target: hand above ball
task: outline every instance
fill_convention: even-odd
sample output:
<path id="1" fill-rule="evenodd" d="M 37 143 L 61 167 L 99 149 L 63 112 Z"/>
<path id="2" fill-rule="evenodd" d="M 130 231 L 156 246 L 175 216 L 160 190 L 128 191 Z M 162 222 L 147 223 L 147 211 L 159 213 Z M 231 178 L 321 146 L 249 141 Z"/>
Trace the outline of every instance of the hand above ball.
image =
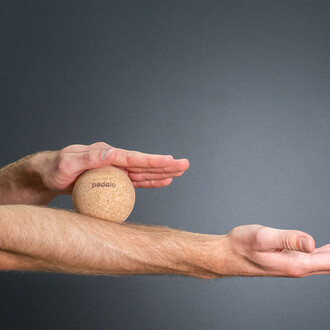
<path id="1" fill-rule="evenodd" d="M 189 161 L 186 159 L 175 159 L 170 155 L 147 154 L 136 151 L 126 150 L 110 146 L 109 144 L 102 142 L 98 142 L 90 145 L 81 145 L 77 144 L 68 146 L 58 151 L 46 151 L 35 154 L 33 159 L 35 171 L 39 172 L 45 189 L 61 194 L 72 194 L 74 184 L 81 173 L 87 170 L 92 169 L 99 168 L 110 165 L 117 167 L 127 174 L 135 188 L 157 188 L 167 186 L 172 182 L 173 178 L 182 175 L 189 167 Z"/>

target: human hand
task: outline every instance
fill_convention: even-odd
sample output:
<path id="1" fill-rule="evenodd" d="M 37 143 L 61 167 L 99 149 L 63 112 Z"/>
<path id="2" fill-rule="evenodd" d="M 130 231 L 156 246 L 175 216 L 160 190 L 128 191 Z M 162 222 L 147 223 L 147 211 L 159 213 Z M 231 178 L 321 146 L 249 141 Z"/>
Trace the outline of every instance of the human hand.
<path id="1" fill-rule="evenodd" d="M 319 248 L 315 248 L 315 243 L 313 237 L 303 232 L 295 230 L 282 230 L 256 225 L 246 225 L 234 228 L 228 235 L 229 251 L 232 272 L 231 275 L 244 276 L 278 276 L 299 278 L 311 275 L 330 273 L 330 243 Z"/>
<path id="2" fill-rule="evenodd" d="M 131 180 L 135 188 L 156 188 L 166 186 L 171 183 L 173 178 L 182 175 L 189 167 L 189 161 L 186 159 L 175 159 L 169 155 L 163 155 L 147 154 L 135 151 L 126 150 L 113 147 L 103 142 L 98 142 L 90 145 L 71 145 L 58 151 L 43 152 L 36 155 L 34 162 L 35 166 L 40 173 L 44 186 L 50 190 L 62 194 L 71 194 L 75 182 L 80 174 L 88 169 L 97 168 L 109 165 L 116 166 L 125 172 Z"/>

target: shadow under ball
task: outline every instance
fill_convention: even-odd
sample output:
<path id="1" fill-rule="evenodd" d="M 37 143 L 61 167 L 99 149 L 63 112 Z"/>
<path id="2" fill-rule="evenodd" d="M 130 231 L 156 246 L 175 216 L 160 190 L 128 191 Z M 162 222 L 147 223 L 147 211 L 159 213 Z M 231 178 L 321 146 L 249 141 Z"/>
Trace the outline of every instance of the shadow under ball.
<path id="1" fill-rule="evenodd" d="M 135 203 L 135 190 L 131 181 L 127 175 L 121 170 L 112 166 L 106 166 L 101 168 L 88 170 L 80 175 L 73 188 L 72 198 L 74 207 L 79 213 L 107 220 L 119 222 L 125 221 L 132 211 Z"/>

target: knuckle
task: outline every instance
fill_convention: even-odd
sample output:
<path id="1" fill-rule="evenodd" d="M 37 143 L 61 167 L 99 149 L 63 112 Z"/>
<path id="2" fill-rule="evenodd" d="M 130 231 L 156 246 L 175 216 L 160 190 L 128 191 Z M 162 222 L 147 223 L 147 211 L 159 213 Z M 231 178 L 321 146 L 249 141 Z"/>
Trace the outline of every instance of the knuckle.
<path id="1" fill-rule="evenodd" d="M 103 148 L 106 147 L 110 147 L 110 145 L 104 142 L 96 142 L 90 145 L 91 146 L 99 147 Z"/>
<path id="2" fill-rule="evenodd" d="M 60 152 L 60 153 L 64 153 L 72 151 L 72 149 L 73 149 L 77 146 L 75 145 L 70 145 L 68 146 L 67 146 L 61 149 Z"/>
<path id="3" fill-rule="evenodd" d="M 283 246 L 285 249 L 292 250 L 296 250 L 294 249 L 298 248 L 297 243 L 297 231 L 291 230 L 289 231 L 288 231 L 286 236 L 283 242 Z"/>
<path id="4" fill-rule="evenodd" d="M 235 240 L 239 231 L 240 231 L 240 227 L 242 226 L 238 226 L 234 228 L 228 233 L 230 234 L 228 234 L 230 238 Z"/>
<path id="5" fill-rule="evenodd" d="M 128 167 L 129 167 L 134 165 L 134 160 L 135 156 L 139 155 L 138 154 L 138 152 L 134 151 L 129 151 L 127 154 L 126 163 Z"/>
<path id="6" fill-rule="evenodd" d="M 60 155 L 62 153 L 69 152 L 72 148 L 74 146 L 70 145 L 68 146 L 67 146 L 63 148 L 59 151 Z"/>
<path id="7" fill-rule="evenodd" d="M 77 144 L 73 144 L 68 146 L 67 146 L 60 150 L 60 152 L 66 153 L 70 152 L 74 152 L 78 149 L 84 146 L 85 145 Z"/>
<path id="8" fill-rule="evenodd" d="M 92 160 L 93 160 L 93 156 L 95 152 L 92 150 L 91 150 L 87 152 L 83 155 L 83 159 L 84 161 L 87 165 L 91 164 Z"/>
<path id="9" fill-rule="evenodd" d="M 131 180 L 139 181 L 140 182 L 145 181 L 144 175 L 141 173 L 129 173 L 129 176 Z"/>
<path id="10" fill-rule="evenodd" d="M 63 175 L 69 174 L 70 172 L 70 163 L 68 157 L 65 153 L 61 153 L 61 151 L 58 156 L 58 163 L 57 168 L 60 174 L 61 173 Z"/>
<path id="11" fill-rule="evenodd" d="M 244 230 L 246 226 L 244 225 L 240 225 L 242 226 L 237 226 L 232 229 L 229 234 L 230 237 L 235 240 L 240 237 L 240 233 Z"/>
<path id="12" fill-rule="evenodd" d="M 71 146 L 67 146 L 69 147 L 66 147 L 58 151 L 58 157 L 59 159 L 66 156 L 68 151 L 68 148 L 69 150 Z"/>
<path id="13" fill-rule="evenodd" d="M 262 242 L 264 241 L 263 237 L 264 227 L 259 225 L 242 225 L 234 228 L 230 231 L 228 235 L 233 245 L 237 247 L 240 246 L 244 246 L 251 252 L 260 250 L 262 246 Z"/>
<path id="14" fill-rule="evenodd" d="M 284 238 L 283 243 L 283 248 L 287 250 L 291 250 L 292 249 L 291 245 L 292 247 L 291 241 L 289 235 L 288 235 Z"/>
<path id="15" fill-rule="evenodd" d="M 253 236 L 251 243 L 251 248 L 254 250 L 258 251 L 263 249 L 263 244 L 265 236 L 265 233 L 267 229 L 264 227 L 260 227 L 260 228 L 256 230 Z"/>

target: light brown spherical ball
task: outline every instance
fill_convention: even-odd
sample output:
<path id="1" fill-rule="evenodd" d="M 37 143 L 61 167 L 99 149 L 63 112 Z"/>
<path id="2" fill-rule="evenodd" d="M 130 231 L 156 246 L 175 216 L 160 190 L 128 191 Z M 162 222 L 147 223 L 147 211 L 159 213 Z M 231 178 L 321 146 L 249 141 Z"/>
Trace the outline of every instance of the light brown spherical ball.
<path id="1" fill-rule="evenodd" d="M 101 168 L 89 170 L 81 174 L 74 186 L 72 196 L 74 208 L 79 212 L 83 214 L 107 220 L 119 222 L 125 221 L 132 211 L 135 203 L 135 190 L 131 181 L 127 175 L 121 170 L 112 166 L 106 166 Z"/>

